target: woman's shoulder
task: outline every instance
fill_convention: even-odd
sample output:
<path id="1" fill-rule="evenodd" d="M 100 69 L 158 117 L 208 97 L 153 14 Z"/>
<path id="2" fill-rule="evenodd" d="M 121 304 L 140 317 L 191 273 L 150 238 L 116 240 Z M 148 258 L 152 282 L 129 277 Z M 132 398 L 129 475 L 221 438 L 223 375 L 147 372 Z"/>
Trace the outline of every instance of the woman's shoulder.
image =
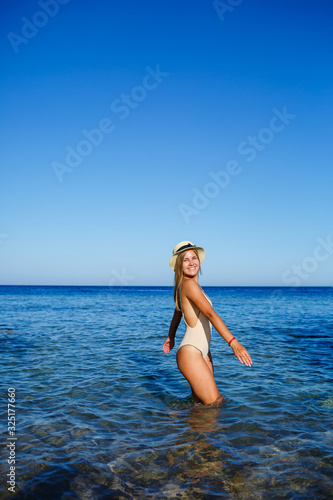
<path id="1" fill-rule="evenodd" d="M 199 284 L 195 281 L 191 279 L 186 279 L 182 284 L 181 288 L 185 293 L 189 291 L 197 291 L 201 290 L 201 288 Z"/>

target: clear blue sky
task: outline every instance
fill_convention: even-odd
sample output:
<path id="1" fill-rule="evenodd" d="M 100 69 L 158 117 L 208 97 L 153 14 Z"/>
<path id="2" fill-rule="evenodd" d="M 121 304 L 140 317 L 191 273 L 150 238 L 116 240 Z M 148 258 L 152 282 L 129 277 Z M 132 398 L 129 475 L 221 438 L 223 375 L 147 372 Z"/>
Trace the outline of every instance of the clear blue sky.
<path id="1" fill-rule="evenodd" d="M 207 249 L 201 282 L 205 285 L 332 285 L 333 255 L 332 140 L 333 37 L 332 26 L 333 5 L 326 1 L 277 1 L 249 0 L 224 2 L 228 10 L 210 1 L 131 0 L 121 1 L 42 0 L 38 1 L 4 0 L 1 7 L 1 32 L 2 150 L 0 242 L 0 284 L 172 285 L 173 275 L 168 264 L 172 249 L 179 241 L 188 239 Z"/>

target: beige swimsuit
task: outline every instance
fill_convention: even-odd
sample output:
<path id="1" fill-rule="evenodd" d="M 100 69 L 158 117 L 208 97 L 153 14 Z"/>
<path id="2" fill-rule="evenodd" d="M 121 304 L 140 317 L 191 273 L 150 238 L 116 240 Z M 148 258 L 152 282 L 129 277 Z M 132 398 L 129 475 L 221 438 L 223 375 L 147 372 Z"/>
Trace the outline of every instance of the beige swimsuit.
<path id="1" fill-rule="evenodd" d="M 181 285 L 179 293 L 180 300 L 180 304 L 182 313 L 186 327 L 186 331 L 181 343 L 178 348 L 177 351 L 182 347 L 186 345 L 190 345 L 194 347 L 200 351 L 204 359 L 206 358 L 210 349 L 211 335 L 212 326 L 210 322 L 206 316 L 200 311 L 197 320 L 195 327 L 191 327 L 187 324 L 183 313 L 181 301 Z M 207 300 L 211 303 L 209 297 L 202 291 Z"/>

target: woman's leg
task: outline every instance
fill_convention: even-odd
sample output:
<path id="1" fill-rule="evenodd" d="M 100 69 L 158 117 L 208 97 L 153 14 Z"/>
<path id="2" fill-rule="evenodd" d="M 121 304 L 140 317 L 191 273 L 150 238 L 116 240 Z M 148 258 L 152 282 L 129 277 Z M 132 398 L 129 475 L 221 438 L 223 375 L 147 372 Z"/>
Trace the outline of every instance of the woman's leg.
<path id="1" fill-rule="evenodd" d="M 193 346 L 185 345 L 178 350 L 177 355 L 177 364 L 180 371 L 190 384 L 195 401 L 195 396 L 202 402 L 206 404 L 217 403 L 221 396 L 216 385 L 212 371 L 211 356 L 210 361 L 211 365 L 204 360 L 200 351 Z M 206 359 L 210 356 L 208 355 Z"/>
<path id="2" fill-rule="evenodd" d="M 200 404 L 202 403 L 200 399 L 198 397 L 194 392 L 192 388 L 192 395 L 194 404 Z"/>
<path id="3" fill-rule="evenodd" d="M 214 375 L 213 361 L 212 358 L 210 351 L 209 352 L 206 358 L 205 357 L 205 361 L 211 372 Z M 226 399 L 224 395 L 220 395 L 212 404 L 220 405 L 221 403 L 226 401 Z"/>
<path id="4" fill-rule="evenodd" d="M 212 358 L 210 351 L 209 350 L 207 357 L 206 356 L 205 361 L 209 368 L 212 374 L 214 375 L 213 361 Z"/>

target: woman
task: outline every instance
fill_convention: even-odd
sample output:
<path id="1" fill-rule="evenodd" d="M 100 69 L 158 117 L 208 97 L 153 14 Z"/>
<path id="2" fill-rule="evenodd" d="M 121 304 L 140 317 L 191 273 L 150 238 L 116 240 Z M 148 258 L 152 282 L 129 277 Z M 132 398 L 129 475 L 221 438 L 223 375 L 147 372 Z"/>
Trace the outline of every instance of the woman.
<path id="1" fill-rule="evenodd" d="M 163 345 L 163 353 L 168 353 L 174 346 L 175 334 L 183 314 L 186 330 L 183 340 L 177 350 L 177 364 L 180 371 L 190 384 L 192 391 L 194 402 L 212 405 L 221 404 L 225 397 L 219 393 L 214 377 L 212 359 L 210 351 L 211 330 L 212 325 L 233 350 L 239 361 L 247 366 L 251 366 L 252 362 L 251 358 L 247 351 L 231 333 L 222 320 L 214 310 L 210 300 L 198 284 L 198 277 L 200 266 L 205 256 L 204 248 L 195 246 L 189 241 L 182 241 L 174 249 L 170 262 L 170 266 L 175 272 L 174 298 L 176 306 L 169 330 L 169 334 Z"/>

